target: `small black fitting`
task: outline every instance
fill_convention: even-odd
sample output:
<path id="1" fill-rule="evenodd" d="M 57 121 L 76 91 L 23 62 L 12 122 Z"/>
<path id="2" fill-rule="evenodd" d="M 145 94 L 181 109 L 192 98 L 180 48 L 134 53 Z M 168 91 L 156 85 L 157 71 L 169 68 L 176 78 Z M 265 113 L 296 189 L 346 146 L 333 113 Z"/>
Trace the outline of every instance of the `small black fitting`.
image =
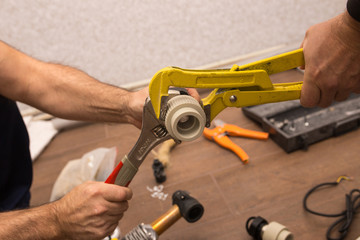
<path id="1" fill-rule="evenodd" d="M 181 215 L 182 215 L 185 220 L 191 223 L 198 221 L 202 216 L 204 212 L 204 209 L 202 205 L 194 198 L 190 196 L 187 192 L 180 190 L 179 190 L 174 193 L 172 197 L 173 200 L 173 204 L 175 204 L 179 207 Z"/>
<path id="2" fill-rule="evenodd" d="M 251 217 L 247 220 L 246 225 L 246 229 L 249 235 L 253 237 L 254 239 L 258 240 L 262 240 L 262 228 L 266 225 L 268 225 L 268 222 L 263 218 L 259 216 L 257 217 Z M 251 222 L 251 224 L 249 223 Z M 250 224 L 250 227 L 249 225 Z"/>
<path id="3" fill-rule="evenodd" d="M 165 173 L 163 164 L 158 159 L 154 159 L 153 164 L 152 166 L 155 178 L 157 183 L 161 183 L 165 181 L 166 179 L 166 175 Z"/>

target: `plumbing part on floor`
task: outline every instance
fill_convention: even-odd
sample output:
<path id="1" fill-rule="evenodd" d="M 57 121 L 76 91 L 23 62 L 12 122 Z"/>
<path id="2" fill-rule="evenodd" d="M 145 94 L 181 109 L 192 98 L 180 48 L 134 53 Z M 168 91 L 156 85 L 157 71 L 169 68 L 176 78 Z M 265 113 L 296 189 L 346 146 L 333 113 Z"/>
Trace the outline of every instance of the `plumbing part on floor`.
<path id="1" fill-rule="evenodd" d="M 304 58 L 302 48 L 263 60 L 241 66 L 235 65 L 230 69 L 222 70 L 187 70 L 174 67 L 167 67 L 157 72 L 149 84 L 149 96 L 146 100 L 143 111 L 143 123 L 139 139 L 128 155 L 123 158 L 105 182 L 124 186 L 128 186 L 135 175 L 139 167 L 149 152 L 157 145 L 169 139 L 173 139 L 177 143 L 194 140 L 201 136 L 205 127 L 209 127 L 214 117 L 227 107 L 241 107 L 266 103 L 299 99 L 302 82 L 272 84 L 268 75 L 288 70 L 304 65 Z M 205 98 L 200 103 L 191 96 L 181 94 L 181 91 L 171 90 L 170 87 L 193 88 L 216 88 Z"/>
<path id="2" fill-rule="evenodd" d="M 221 120 L 217 119 L 213 121 L 215 128 L 212 129 L 204 128 L 203 134 L 208 140 L 214 141 L 221 146 L 230 150 L 234 152 L 244 163 L 248 162 L 249 158 L 248 154 L 239 146 L 232 142 L 228 136 L 246 137 L 249 138 L 264 140 L 268 139 L 268 133 L 250 130 L 238 127 L 237 125 L 227 124 Z"/>
<path id="3" fill-rule="evenodd" d="M 317 212 L 309 208 L 307 202 L 308 199 L 315 191 L 332 186 L 336 186 L 343 180 L 351 180 L 351 178 L 347 176 L 341 176 L 334 182 L 327 182 L 319 184 L 310 189 L 306 194 L 303 200 L 303 206 L 306 211 L 319 216 L 326 217 L 331 217 L 336 218 L 336 217 L 340 218 L 331 224 L 326 233 L 326 238 L 329 240 L 340 240 L 345 239 L 355 215 L 360 207 L 360 189 L 354 189 L 350 191 L 350 193 L 345 195 L 346 209 L 339 213 L 333 214 L 329 214 Z M 338 235 L 335 239 L 331 236 L 337 230 Z"/>
<path id="4" fill-rule="evenodd" d="M 272 222 L 268 223 L 268 221 L 263 218 L 259 216 L 257 217 L 251 217 L 247 220 L 246 225 L 246 229 L 249 235 L 253 237 L 256 240 L 293 240 L 294 238 L 293 234 L 284 226 L 281 224 L 276 222 Z"/>
<path id="5" fill-rule="evenodd" d="M 164 166 L 161 161 L 158 160 L 160 159 L 154 159 L 152 166 L 153 171 L 155 179 L 157 183 L 164 183 L 162 182 L 166 181 L 166 176 Z"/>
<path id="6" fill-rule="evenodd" d="M 196 199 L 192 197 L 185 191 L 177 190 L 172 196 L 173 202 L 173 206 L 165 213 L 153 222 L 150 224 L 146 224 L 142 223 L 136 227 L 122 238 L 122 240 L 155 240 L 159 239 L 159 236 L 175 223 L 182 217 L 188 222 L 193 223 L 199 220 L 202 216 L 204 212 L 204 208 Z"/>
<path id="7" fill-rule="evenodd" d="M 161 144 L 157 152 L 154 153 L 159 161 L 163 164 L 164 168 L 168 167 L 168 166 L 170 163 L 170 154 L 171 150 L 178 144 L 172 139 L 168 139 L 170 140 L 167 140 Z"/>
<path id="8" fill-rule="evenodd" d="M 155 179 L 157 183 L 161 183 L 165 181 L 166 179 L 165 168 L 167 168 L 170 163 L 170 154 L 171 150 L 178 144 L 172 139 L 171 139 L 164 141 L 160 146 L 157 152 L 153 150 L 153 154 L 158 158 L 154 159 L 152 167 Z"/>

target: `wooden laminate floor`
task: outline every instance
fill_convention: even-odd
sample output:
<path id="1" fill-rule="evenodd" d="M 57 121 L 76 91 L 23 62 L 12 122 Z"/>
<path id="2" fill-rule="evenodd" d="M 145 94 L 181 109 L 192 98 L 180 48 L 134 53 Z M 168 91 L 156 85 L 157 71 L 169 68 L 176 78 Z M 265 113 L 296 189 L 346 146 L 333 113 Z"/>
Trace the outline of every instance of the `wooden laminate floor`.
<path id="1" fill-rule="evenodd" d="M 206 212 L 199 221 L 191 224 L 181 219 L 163 234 L 159 239 L 251 239 L 245 229 L 245 221 L 252 216 L 261 216 L 270 221 L 276 221 L 288 227 L 297 239 L 325 239 L 326 228 L 336 220 L 308 214 L 302 207 L 302 200 L 306 192 L 316 184 L 335 181 L 340 175 L 346 174 L 354 177 L 354 181 L 344 181 L 338 186 L 317 192 L 310 199 L 309 207 L 323 212 L 334 213 L 342 211 L 345 205 L 345 194 L 351 190 L 360 186 L 360 130 L 355 130 L 344 135 L 326 140 L 313 145 L 306 151 L 300 150 L 287 155 L 272 139 L 265 141 L 232 137 L 231 139 L 249 154 L 251 160 L 245 166 L 235 154 L 202 137 L 192 142 L 185 142 L 176 147 L 171 153 L 171 164 L 166 170 L 167 179 L 161 192 L 168 195 L 165 200 L 154 198 L 149 190 L 159 186 L 155 181 L 151 167 L 154 157 L 150 152 L 130 186 L 134 193 L 129 209 L 120 223 L 121 230 L 124 234 L 140 223 L 151 223 L 171 207 L 171 196 L 177 189 L 186 190 L 203 204 Z M 48 202 L 53 185 L 59 173 L 69 160 L 78 159 L 85 153 L 99 147 L 118 147 L 120 157 L 128 153 L 138 138 L 140 131 L 133 126 L 122 124 L 92 124 L 59 133 L 34 163 L 34 176 L 31 205 L 35 206 Z M 229 123 L 253 130 L 261 130 L 260 127 L 244 116 L 241 109 L 227 108 L 217 118 Z M 279 82 L 296 81 L 302 80 L 302 75 L 295 70 L 275 75 L 272 79 Z M 360 235 L 360 215 L 357 215 L 351 227 L 347 239 L 354 239 Z"/>

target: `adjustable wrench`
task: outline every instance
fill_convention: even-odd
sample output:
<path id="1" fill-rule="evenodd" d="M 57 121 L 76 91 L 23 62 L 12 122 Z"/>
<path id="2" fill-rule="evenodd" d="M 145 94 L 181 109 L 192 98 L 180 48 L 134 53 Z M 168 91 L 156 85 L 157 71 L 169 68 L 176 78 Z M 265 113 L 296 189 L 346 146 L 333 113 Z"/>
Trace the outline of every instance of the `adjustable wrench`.
<path id="1" fill-rule="evenodd" d="M 123 158 L 110 175 L 105 182 L 115 184 L 122 186 L 128 186 L 133 178 L 137 172 L 139 167 L 142 163 L 150 151 L 159 144 L 171 138 L 171 137 L 166 128 L 164 122 L 156 118 L 149 96 L 145 102 L 143 109 L 143 118 L 141 132 L 139 137 L 136 143 L 129 153 L 129 154 L 124 156 Z M 175 141 L 179 143 L 179 140 L 174 139 Z"/>

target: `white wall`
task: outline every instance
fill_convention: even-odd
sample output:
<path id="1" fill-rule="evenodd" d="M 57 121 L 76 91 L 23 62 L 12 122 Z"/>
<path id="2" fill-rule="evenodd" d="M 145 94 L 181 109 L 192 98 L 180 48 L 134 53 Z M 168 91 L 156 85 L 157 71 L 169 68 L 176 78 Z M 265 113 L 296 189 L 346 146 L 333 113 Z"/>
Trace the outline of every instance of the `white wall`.
<path id="1" fill-rule="evenodd" d="M 203 0 L 160 0 L 154 1 L 144 0 L 40 0 L 0 0 L 0 39 L 39 59 L 74 66 L 83 70 L 102 81 L 118 85 L 128 84 L 152 77 L 155 72 L 166 66 L 176 66 L 186 68 L 194 67 L 275 46 L 281 44 L 301 41 L 307 28 L 316 23 L 323 21 L 344 11 L 346 0 L 237 0 L 223 0 L 219 1 Z"/>

